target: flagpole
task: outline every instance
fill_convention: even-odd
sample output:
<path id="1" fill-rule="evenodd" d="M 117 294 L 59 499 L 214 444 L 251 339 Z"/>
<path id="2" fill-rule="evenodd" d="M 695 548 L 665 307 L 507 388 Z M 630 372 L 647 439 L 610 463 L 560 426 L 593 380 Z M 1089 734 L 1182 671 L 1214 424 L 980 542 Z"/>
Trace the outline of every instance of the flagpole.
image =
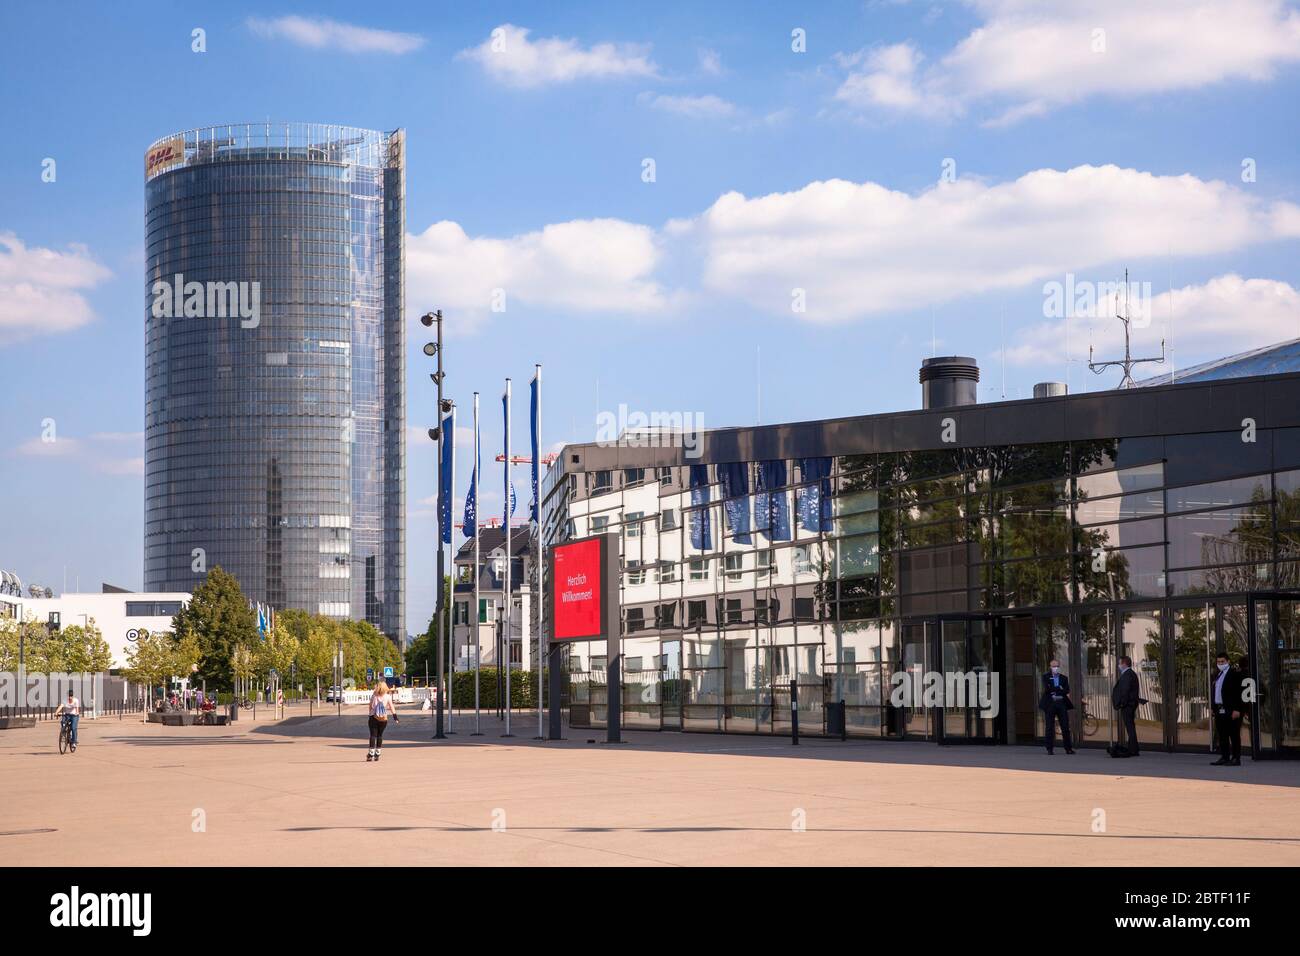
<path id="1" fill-rule="evenodd" d="M 541 392 L 542 365 L 535 364 L 535 406 L 531 431 L 533 442 L 534 503 L 537 539 L 538 581 L 537 595 L 538 607 L 538 628 L 536 637 L 537 657 L 537 674 L 535 688 L 538 722 L 537 740 L 544 739 L 543 722 L 544 633 L 545 592 L 544 572 L 545 568 L 542 526 L 541 491 Z"/>
<path id="2" fill-rule="evenodd" d="M 512 538 L 510 523 L 511 502 L 510 459 L 510 421 L 511 379 L 507 377 L 505 381 L 505 392 L 503 398 L 504 428 L 504 499 L 503 503 L 505 554 L 505 566 L 503 600 L 503 661 L 498 661 L 498 667 L 505 670 L 505 737 L 513 736 L 511 732 L 510 660 L 512 596 L 511 590 Z"/>
<path id="3" fill-rule="evenodd" d="M 444 675 L 447 686 L 447 734 L 454 734 L 454 701 L 453 696 L 455 665 L 454 617 L 455 595 L 454 588 L 456 548 L 454 542 L 454 526 L 453 519 L 455 495 L 455 435 L 456 407 L 453 401 L 450 413 L 450 432 L 447 438 L 450 443 L 450 456 L 451 462 L 447 509 L 447 542 L 451 581 L 448 588 L 451 593 L 447 601 L 446 615 L 448 642 L 448 669 Z"/>
<path id="4" fill-rule="evenodd" d="M 474 735 L 481 735 L 480 718 L 480 697 L 481 623 L 479 619 L 480 597 L 480 548 L 479 529 L 481 524 L 479 512 L 479 501 L 481 492 L 479 483 L 482 477 L 477 473 L 480 469 L 479 426 L 479 392 L 473 392 L 474 445 L 474 475 L 473 482 L 474 504 L 473 587 L 473 598 L 472 617 L 474 633 L 475 659 L 475 724 Z"/>

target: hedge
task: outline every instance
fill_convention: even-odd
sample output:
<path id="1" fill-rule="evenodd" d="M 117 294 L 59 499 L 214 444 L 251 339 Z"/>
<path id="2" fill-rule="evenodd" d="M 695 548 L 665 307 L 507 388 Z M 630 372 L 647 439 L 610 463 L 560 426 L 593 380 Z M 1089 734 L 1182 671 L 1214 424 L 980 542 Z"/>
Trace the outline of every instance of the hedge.
<path id="1" fill-rule="evenodd" d="M 513 708 L 529 709 L 537 707 L 537 698 L 535 693 L 536 671 L 512 670 L 510 676 L 510 695 Z M 453 677 L 451 698 L 456 709 L 473 709 L 475 697 L 475 671 L 456 671 Z M 499 672 L 496 667 L 482 667 L 479 672 L 479 696 L 480 708 L 495 705 Z"/>

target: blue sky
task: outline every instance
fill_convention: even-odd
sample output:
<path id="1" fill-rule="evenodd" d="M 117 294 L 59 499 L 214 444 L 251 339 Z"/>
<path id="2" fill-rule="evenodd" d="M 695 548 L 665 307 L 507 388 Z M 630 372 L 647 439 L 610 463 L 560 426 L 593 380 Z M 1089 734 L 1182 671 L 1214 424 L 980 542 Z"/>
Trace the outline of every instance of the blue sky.
<path id="1" fill-rule="evenodd" d="M 930 351 L 976 355 L 983 368 L 982 399 L 1025 397 L 1035 381 L 1069 378 L 1073 391 L 1114 386 L 1085 370 L 1088 340 L 1113 353 L 1118 323 L 1103 316 L 1051 316 L 1044 284 L 1116 282 L 1126 270 L 1150 292 L 1136 348 L 1150 354 L 1171 331 L 1177 366 L 1300 335 L 1300 163 L 1295 124 L 1300 88 L 1300 13 L 1285 1 L 1140 3 L 1115 0 L 672 4 L 312 4 L 10 3 L 0 8 L 0 64 L 7 148 L 0 152 L 0 479 L 8 505 L 0 536 L 0 565 L 52 586 L 142 585 L 143 151 L 157 137 L 193 126 L 272 119 L 407 129 L 410 347 L 409 628 L 421 630 L 431 610 L 433 457 L 422 432 L 433 404 L 414 316 L 440 306 L 448 317 L 448 390 L 465 411 L 475 388 L 483 394 L 485 446 L 499 444 L 498 399 L 505 375 L 516 380 L 516 449 L 525 445 L 526 384 L 535 361 L 545 365 L 546 443 L 591 439 L 599 410 L 698 412 L 708 427 L 755 422 L 773 422 L 914 408 L 920 400 L 915 368 Z M 205 30 L 206 52 L 191 50 L 194 29 Z M 506 311 L 490 310 L 495 289 L 505 290 Z M 55 159 L 55 181 L 42 181 L 44 160 Z M 59 440 L 39 441 L 50 418 Z"/>

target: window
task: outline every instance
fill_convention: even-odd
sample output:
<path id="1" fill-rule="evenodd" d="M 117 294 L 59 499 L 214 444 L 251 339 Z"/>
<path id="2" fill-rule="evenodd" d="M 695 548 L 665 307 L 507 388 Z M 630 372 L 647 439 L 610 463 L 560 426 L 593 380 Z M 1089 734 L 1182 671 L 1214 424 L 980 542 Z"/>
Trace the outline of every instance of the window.
<path id="1" fill-rule="evenodd" d="M 795 619 L 798 621 L 811 621 L 815 620 L 815 608 L 814 599 L 810 597 L 796 597 L 794 600 L 794 607 Z"/>
<path id="2" fill-rule="evenodd" d="M 661 485 L 671 485 L 673 482 L 672 467 L 660 467 L 658 470 L 658 480 Z"/>
<path id="3" fill-rule="evenodd" d="M 624 486 L 629 488 L 639 486 L 643 484 L 645 480 L 645 468 L 628 468 L 624 470 Z"/>
<path id="4" fill-rule="evenodd" d="M 660 531 L 663 532 L 679 529 L 679 516 L 676 508 L 666 508 L 661 512 L 660 519 Z"/>
<path id="5" fill-rule="evenodd" d="M 643 669 L 643 658 L 639 656 L 635 657 L 629 656 L 625 658 L 624 668 L 625 672 L 641 672 Z"/>
<path id="6" fill-rule="evenodd" d="M 724 622 L 727 624 L 739 624 L 743 622 L 743 614 L 741 606 L 741 600 L 738 598 L 724 600 Z"/>
<path id="7" fill-rule="evenodd" d="M 496 598 L 480 598 L 479 603 L 479 623 L 495 623 L 496 602 Z"/>
<path id="8" fill-rule="evenodd" d="M 591 517 L 591 535 L 604 533 L 608 526 L 609 522 L 609 515 L 600 515 Z"/>
<path id="9" fill-rule="evenodd" d="M 612 486 L 611 472 L 607 470 L 595 472 L 591 474 L 592 494 L 595 495 L 606 493 L 610 491 Z"/>
<path id="10" fill-rule="evenodd" d="M 810 549 L 807 545 L 795 547 L 793 557 L 793 570 L 796 575 L 804 575 L 813 573 L 813 567 Z"/>
<path id="11" fill-rule="evenodd" d="M 705 601 L 701 600 L 692 600 L 687 602 L 687 627 L 694 627 L 698 625 L 702 626 L 708 623 L 707 616 L 707 605 Z"/>
<path id="12" fill-rule="evenodd" d="M 645 567 L 637 563 L 629 564 L 625 577 L 627 585 L 632 586 L 637 586 L 645 584 Z"/>
<path id="13" fill-rule="evenodd" d="M 709 580 L 709 559 L 697 558 L 699 559 L 691 559 L 689 563 L 689 579 L 693 581 Z"/>
<path id="14" fill-rule="evenodd" d="M 655 619 L 656 627 L 662 629 L 671 628 L 675 627 L 675 622 L 677 606 L 677 602 L 670 602 L 657 605 L 655 609 Z"/>
<path id="15" fill-rule="evenodd" d="M 626 610 L 626 629 L 628 633 L 634 633 L 643 630 L 645 626 L 644 609 L 640 607 L 631 607 Z M 638 664 L 637 670 L 641 669 Z M 639 658 L 635 659 L 639 662 Z M 629 670 L 633 668 L 628 667 Z"/>
<path id="16" fill-rule="evenodd" d="M 127 601 L 126 606 L 126 617 L 146 617 L 173 616 L 181 611 L 181 602 L 167 602 Z"/>
<path id="17" fill-rule="evenodd" d="M 629 539 L 641 537 L 641 523 L 644 516 L 644 511 L 626 512 L 624 519 L 624 525 L 625 537 Z"/>
<path id="18" fill-rule="evenodd" d="M 670 562 L 662 563 L 657 566 L 658 578 L 658 583 L 673 583 L 677 581 L 677 567 L 676 563 Z"/>
<path id="19" fill-rule="evenodd" d="M 724 565 L 727 581 L 740 582 L 743 576 L 743 560 L 744 554 L 729 554 L 724 557 Z"/>
<path id="20" fill-rule="evenodd" d="M 453 624 L 462 625 L 468 623 L 468 601 L 456 601 L 454 605 Z"/>
<path id="21" fill-rule="evenodd" d="M 769 551 L 763 551 L 756 554 L 757 564 L 757 575 L 762 576 L 771 575 L 775 567 L 775 556 L 773 552 Z"/>
<path id="22" fill-rule="evenodd" d="M 763 597 L 759 597 L 755 599 L 755 621 L 759 624 L 774 624 L 777 610 L 779 605 L 777 600 L 773 598 Z"/>

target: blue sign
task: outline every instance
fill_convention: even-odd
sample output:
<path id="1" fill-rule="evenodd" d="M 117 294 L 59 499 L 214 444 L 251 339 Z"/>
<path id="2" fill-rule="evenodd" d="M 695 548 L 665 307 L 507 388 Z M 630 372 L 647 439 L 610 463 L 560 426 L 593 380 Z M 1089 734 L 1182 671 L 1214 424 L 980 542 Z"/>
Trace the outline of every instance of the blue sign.
<path id="1" fill-rule="evenodd" d="M 383 669 L 383 676 L 386 678 L 391 678 L 395 676 L 395 672 L 393 666 L 385 666 Z"/>

